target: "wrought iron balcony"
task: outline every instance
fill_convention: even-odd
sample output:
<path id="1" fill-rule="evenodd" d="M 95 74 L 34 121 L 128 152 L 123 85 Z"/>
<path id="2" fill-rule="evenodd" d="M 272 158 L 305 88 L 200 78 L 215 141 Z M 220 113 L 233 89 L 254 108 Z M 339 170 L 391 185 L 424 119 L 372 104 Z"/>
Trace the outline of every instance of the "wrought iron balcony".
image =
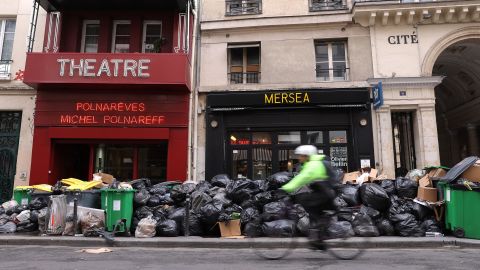
<path id="1" fill-rule="evenodd" d="M 333 10 L 346 9 L 347 5 L 346 0 L 310 0 L 309 7 L 310 12 L 321 11 L 329 10 Z"/>
<path id="2" fill-rule="evenodd" d="M 259 83 L 260 79 L 260 72 L 248 72 L 244 73 L 240 72 L 233 72 L 228 74 L 229 78 L 230 84 L 242 84 Z"/>
<path id="3" fill-rule="evenodd" d="M 226 13 L 225 11 L 226 16 L 247 15 L 257 14 L 261 14 L 262 12 L 262 1 L 260 0 L 226 0 Z"/>
<path id="4" fill-rule="evenodd" d="M 354 2 L 359 3 L 369 2 L 373 4 L 376 2 L 379 3 L 383 2 L 398 3 L 411 3 L 430 2 L 436 2 L 447 1 L 451 1 L 449 0 L 354 0 Z"/>
<path id="5" fill-rule="evenodd" d="M 10 80 L 11 78 L 11 63 L 14 61 L 10 60 L 0 60 L 0 80 Z"/>

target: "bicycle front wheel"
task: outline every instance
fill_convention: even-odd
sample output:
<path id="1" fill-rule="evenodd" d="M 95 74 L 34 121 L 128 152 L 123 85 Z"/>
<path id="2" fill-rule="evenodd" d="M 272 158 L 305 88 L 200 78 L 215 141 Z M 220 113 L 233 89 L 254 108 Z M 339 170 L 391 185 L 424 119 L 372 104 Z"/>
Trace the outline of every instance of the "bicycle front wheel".
<path id="1" fill-rule="evenodd" d="M 292 228 L 286 229 L 285 225 L 282 230 L 270 235 L 269 237 L 260 237 L 253 234 L 247 234 L 249 240 L 250 246 L 252 250 L 255 254 L 261 258 L 269 260 L 277 260 L 282 259 L 290 255 L 297 246 L 297 238 L 294 237 L 295 228 L 292 224 Z"/>
<path id="2" fill-rule="evenodd" d="M 368 243 L 368 238 L 356 237 L 358 238 L 349 237 L 344 238 L 339 238 L 328 240 L 326 241 L 328 253 L 334 257 L 341 260 L 352 260 L 357 258 L 362 255 L 365 251 L 366 244 Z"/>

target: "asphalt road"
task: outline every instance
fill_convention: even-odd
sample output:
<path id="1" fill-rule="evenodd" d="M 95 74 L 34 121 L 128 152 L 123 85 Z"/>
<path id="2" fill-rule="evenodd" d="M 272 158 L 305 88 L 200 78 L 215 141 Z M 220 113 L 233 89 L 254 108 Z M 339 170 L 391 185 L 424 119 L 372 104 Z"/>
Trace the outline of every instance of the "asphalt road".
<path id="1" fill-rule="evenodd" d="M 363 256 L 353 261 L 337 261 L 327 254 L 314 252 L 307 250 L 295 250 L 293 254 L 281 261 L 267 261 L 259 258 L 249 250 L 190 249 L 112 248 L 113 252 L 101 254 L 88 254 L 79 252 L 80 248 L 63 247 L 19 246 L 0 246 L 0 269 L 16 270 L 43 269 L 55 270 L 86 269 L 116 270 L 123 269 L 186 269 L 205 270 L 226 269 L 230 270 L 243 269 L 272 269 L 276 270 L 287 269 L 305 269 L 309 270 L 322 269 L 333 269 L 337 270 L 348 269 L 360 270 L 365 269 L 371 270 L 406 269 L 410 270 L 421 269 L 480 269 L 479 250 L 457 249 L 411 250 L 367 250 Z"/>

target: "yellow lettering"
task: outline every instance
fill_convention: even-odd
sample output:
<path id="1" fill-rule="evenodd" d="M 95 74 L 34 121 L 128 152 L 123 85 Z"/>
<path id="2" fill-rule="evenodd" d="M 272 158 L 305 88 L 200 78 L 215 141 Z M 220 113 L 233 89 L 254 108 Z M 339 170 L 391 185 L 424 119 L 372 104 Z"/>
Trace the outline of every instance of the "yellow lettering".
<path id="1" fill-rule="evenodd" d="M 303 101 L 303 103 L 310 103 L 309 97 L 308 93 L 305 93 Z"/>
<path id="2" fill-rule="evenodd" d="M 270 104 L 273 103 L 274 99 L 274 98 L 273 94 L 265 94 L 265 102 L 266 104 Z"/>
<path id="3" fill-rule="evenodd" d="M 281 99 L 280 94 L 276 93 L 275 95 L 274 93 L 275 99 L 275 104 L 277 104 L 281 103 Z"/>
<path id="4" fill-rule="evenodd" d="M 281 103 L 283 104 L 288 103 L 287 97 L 288 99 L 288 94 L 286 93 L 282 93 L 282 102 Z"/>
<path id="5" fill-rule="evenodd" d="M 301 93 L 296 93 L 295 96 L 295 103 L 298 103 L 296 104 L 301 103 L 302 103 L 302 100 L 300 99 L 301 95 Z"/>

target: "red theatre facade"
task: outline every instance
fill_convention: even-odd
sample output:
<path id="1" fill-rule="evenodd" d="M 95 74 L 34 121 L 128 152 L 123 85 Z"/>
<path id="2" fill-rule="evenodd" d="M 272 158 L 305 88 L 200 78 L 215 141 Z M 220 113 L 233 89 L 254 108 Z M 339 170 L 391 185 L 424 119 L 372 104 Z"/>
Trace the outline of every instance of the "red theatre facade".
<path id="1" fill-rule="evenodd" d="M 128 180 L 143 177 L 147 177 L 155 181 L 174 180 L 185 180 L 187 176 L 189 103 L 192 67 L 190 49 L 192 21 L 189 1 L 154 1 L 74 0 L 68 1 L 46 0 L 39 3 L 48 13 L 43 53 L 28 53 L 24 81 L 37 89 L 31 174 L 30 184 L 53 183 L 60 179 L 71 177 L 82 179 L 91 179 L 91 175 L 96 172 L 110 173 L 120 180 Z"/>

